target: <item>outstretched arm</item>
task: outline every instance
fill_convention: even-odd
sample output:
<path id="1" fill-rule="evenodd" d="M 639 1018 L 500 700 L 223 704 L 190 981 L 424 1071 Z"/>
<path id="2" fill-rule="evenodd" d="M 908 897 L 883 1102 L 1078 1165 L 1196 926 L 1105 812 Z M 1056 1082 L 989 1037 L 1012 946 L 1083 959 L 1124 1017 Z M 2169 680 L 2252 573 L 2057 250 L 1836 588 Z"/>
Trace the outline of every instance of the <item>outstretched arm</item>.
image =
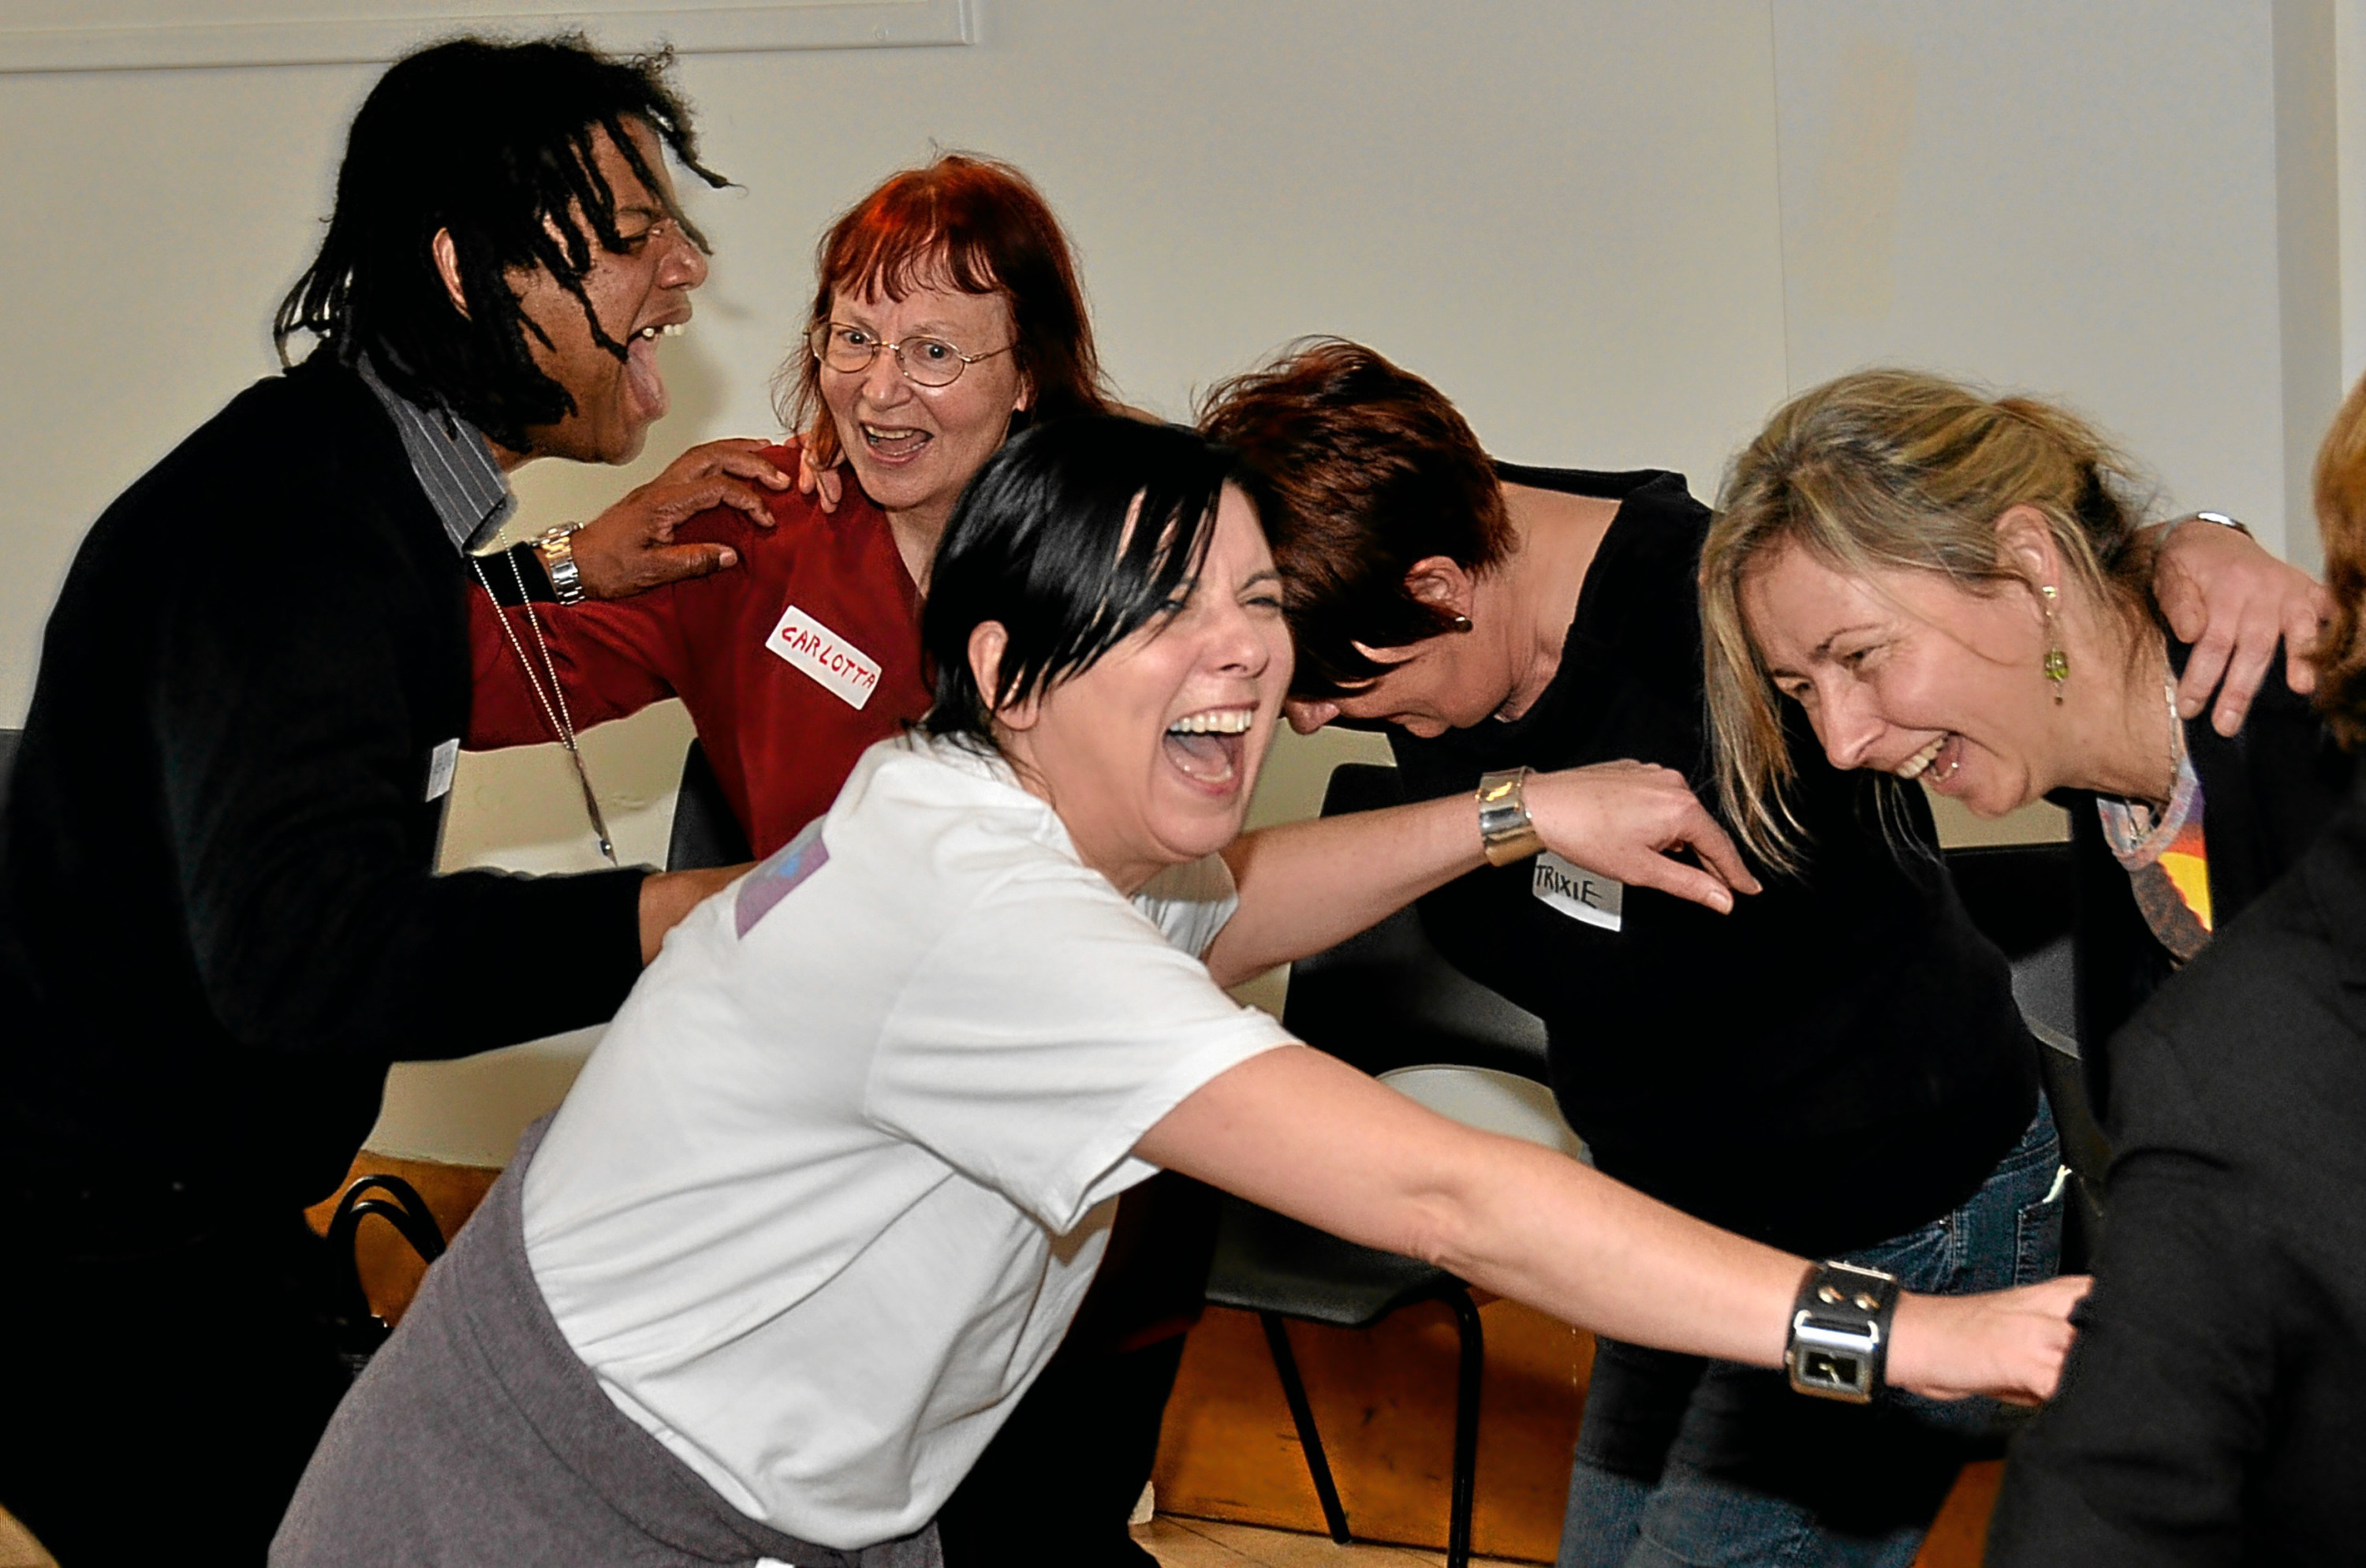
<path id="1" fill-rule="evenodd" d="M 2330 596 L 2312 577 L 2273 557 L 2244 532 L 2191 516 L 2162 525 L 2153 581 L 2156 604 L 2177 637 L 2193 646 L 2176 698 L 2180 716 L 2190 718 L 2203 712 L 2217 692 L 2213 725 L 2223 736 L 2236 734 L 2273 660 L 2280 639 L 2285 650 L 2286 682 L 2295 694 L 2314 689 L 2315 671 L 2304 657 L 2332 611 Z"/>
<path id="2" fill-rule="evenodd" d="M 1224 852 L 1239 891 L 1240 908 L 1205 955 L 1219 984 L 1229 985 L 1324 949 L 1375 924 L 1424 894 L 1483 863 L 1475 800 L 1459 795 L 1400 807 L 1288 824 L 1244 835 Z M 1674 771 L 1632 761 L 1529 775 L 1524 789 L 1529 815 L 1547 847 L 1573 863 L 1631 885 L 1660 889 L 1724 912 L 1731 910 L 1733 890 L 1754 894 L 1759 886 L 1725 834 Z M 1698 867 L 1672 857 L 1680 849 L 1696 853 Z"/>
<path id="3" fill-rule="evenodd" d="M 1769 1367 L 1781 1362 L 1790 1307 L 1807 1267 L 1803 1260 L 1705 1224 L 1548 1149 L 1462 1128 L 1318 1051 L 1289 1047 L 1268 1051 L 1217 1076 L 1153 1126 L 1134 1152 L 1349 1239 L 1431 1261 L 1468 1280 L 1570 1322 L 1639 1343 Z M 2020 1291 L 1966 1298 L 1902 1296 L 1895 1315 L 1887 1376 L 1892 1384 L 1944 1399 L 1979 1392 L 2029 1403 L 2050 1396 L 2072 1336 L 2067 1315 L 2088 1282 L 2065 1279 Z"/>

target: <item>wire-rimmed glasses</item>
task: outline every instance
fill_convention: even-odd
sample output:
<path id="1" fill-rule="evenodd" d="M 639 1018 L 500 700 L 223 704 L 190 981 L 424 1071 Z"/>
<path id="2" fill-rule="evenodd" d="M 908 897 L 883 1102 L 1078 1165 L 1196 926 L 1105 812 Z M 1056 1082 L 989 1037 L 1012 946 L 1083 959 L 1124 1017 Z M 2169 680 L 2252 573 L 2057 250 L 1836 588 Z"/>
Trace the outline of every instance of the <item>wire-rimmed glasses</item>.
<path id="1" fill-rule="evenodd" d="M 810 328 L 806 344 L 813 355 L 830 370 L 855 375 L 867 370 L 883 349 L 892 354 L 903 377 L 919 387 L 941 388 L 957 381 L 968 366 L 1011 351 L 1012 345 L 977 355 L 963 355 L 954 344 L 934 336 L 912 335 L 896 342 L 884 342 L 863 328 L 824 321 Z"/>

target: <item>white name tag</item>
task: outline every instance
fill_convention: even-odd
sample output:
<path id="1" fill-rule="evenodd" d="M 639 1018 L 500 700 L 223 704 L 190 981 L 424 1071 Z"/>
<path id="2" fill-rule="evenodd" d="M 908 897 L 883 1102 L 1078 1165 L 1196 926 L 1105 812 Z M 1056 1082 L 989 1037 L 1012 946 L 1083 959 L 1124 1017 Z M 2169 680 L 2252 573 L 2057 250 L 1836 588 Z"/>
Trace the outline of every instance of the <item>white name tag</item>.
<path id="1" fill-rule="evenodd" d="M 766 647 L 860 711 L 876 689 L 882 669 L 878 662 L 793 604 L 766 640 Z"/>
<path id="2" fill-rule="evenodd" d="M 454 782 L 460 742 L 457 737 L 434 747 L 431 755 L 424 799 L 430 803 L 441 798 L 450 791 Z"/>
<path id="3" fill-rule="evenodd" d="M 1624 884 L 1576 866 L 1549 851 L 1538 853 L 1534 862 L 1532 890 L 1535 897 L 1570 917 L 1612 931 L 1622 930 Z"/>

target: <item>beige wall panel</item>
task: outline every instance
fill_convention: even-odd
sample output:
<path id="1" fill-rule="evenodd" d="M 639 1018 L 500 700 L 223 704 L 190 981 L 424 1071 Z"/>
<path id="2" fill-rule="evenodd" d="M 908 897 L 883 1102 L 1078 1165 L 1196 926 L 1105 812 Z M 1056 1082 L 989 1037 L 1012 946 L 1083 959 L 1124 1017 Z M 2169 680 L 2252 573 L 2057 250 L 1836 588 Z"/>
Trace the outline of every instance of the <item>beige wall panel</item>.
<path id="1" fill-rule="evenodd" d="M 2101 423 L 2157 474 L 2172 506 L 2223 508 L 2250 521 L 2271 548 L 2282 547 L 2287 521 L 2274 28 L 2270 0 L 1998 0 L 1973 6 L 1936 0 L 1774 0 L 1789 369 L 1795 389 L 1867 363 L 1906 363 L 2063 399 Z M 2325 413 L 2312 405 L 2297 416 L 2314 425 Z"/>

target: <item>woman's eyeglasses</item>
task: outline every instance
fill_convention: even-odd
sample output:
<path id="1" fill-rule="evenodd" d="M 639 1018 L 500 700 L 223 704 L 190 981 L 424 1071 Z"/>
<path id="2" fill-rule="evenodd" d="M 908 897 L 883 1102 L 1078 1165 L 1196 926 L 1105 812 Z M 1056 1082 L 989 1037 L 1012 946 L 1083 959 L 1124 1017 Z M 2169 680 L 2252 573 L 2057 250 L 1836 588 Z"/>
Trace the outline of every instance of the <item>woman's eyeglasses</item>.
<path id="1" fill-rule="evenodd" d="M 833 371 L 855 375 L 868 369 L 883 349 L 893 354 L 902 376 L 918 386 L 942 388 L 957 381 L 968 366 L 1011 351 L 1012 345 L 978 355 L 963 355 L 955 345 L 933 336 L 909 336 L 898 342 L 882 342 L 865 329 L 828 321 L 814 324 L 808 334 L 808 349 L 817 360 Z"/>

